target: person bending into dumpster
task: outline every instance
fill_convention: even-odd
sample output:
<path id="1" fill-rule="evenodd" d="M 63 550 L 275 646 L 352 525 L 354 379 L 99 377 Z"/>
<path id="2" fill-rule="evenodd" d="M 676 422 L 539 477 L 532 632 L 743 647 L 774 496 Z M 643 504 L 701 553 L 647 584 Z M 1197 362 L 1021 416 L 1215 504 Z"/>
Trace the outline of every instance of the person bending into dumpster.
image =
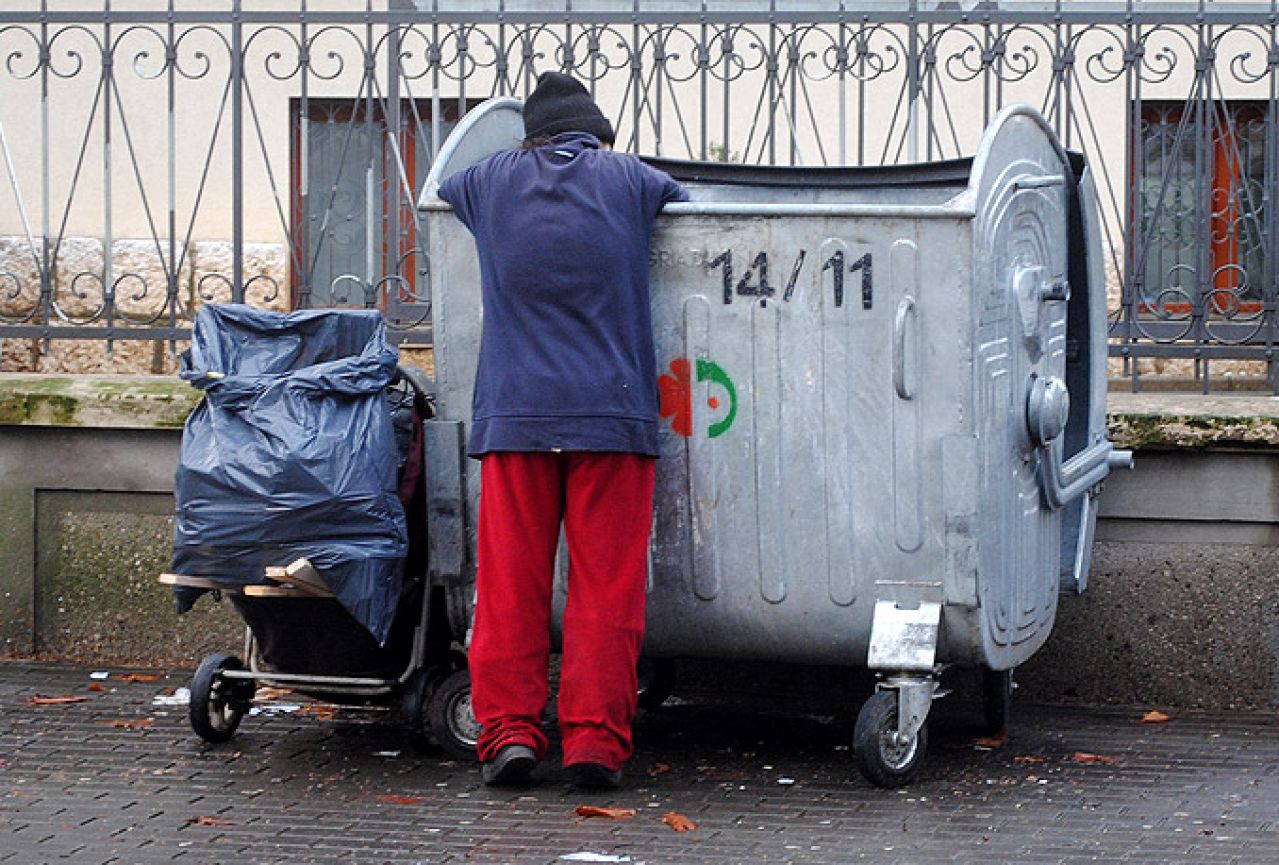
<path id="1" fill-rule="evenodd" d="M 558 711 L 564 763 L 575 786 L 615 789 L 632 750 L 631 725 L 637 702 L 636 666 L 643 634 L 646 576 L 657 441 L 658 403 L 648 281 L 650 234 L 655 217 L 667 202 L 688 199 L 678 183 L 632 156 L 611 152 L 615 131 L 581 83 L 561 73 L 545 72 L 522 108 L 526 137 L 522 148 L 504 151 L 445 180 L 438 192 L 474 236 L 479 256 L 484 317 L 467 453 L 482 460 L 476 607 L 469 656 L 474 714 L 483 728 L 477 746 L 485 784 L 523 784 L 548 750 L 541 719 L 547 702 L 553 567 L 562 524 L 570 561 Z"/>

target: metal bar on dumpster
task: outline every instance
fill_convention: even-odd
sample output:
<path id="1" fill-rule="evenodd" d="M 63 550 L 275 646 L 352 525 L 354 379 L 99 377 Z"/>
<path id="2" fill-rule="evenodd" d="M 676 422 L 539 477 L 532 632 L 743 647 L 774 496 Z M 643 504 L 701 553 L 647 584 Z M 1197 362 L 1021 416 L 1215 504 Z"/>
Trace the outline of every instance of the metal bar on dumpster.
<path id="1" fill-rule="evenodd" d="M 466 562 L 467 538 L 465 517 L 466 509 L 466 491 L 465 487 L 463 425 L 460 421 L 432 421 L 423 424 L 426 471 L 426 490 L 430 582 L 439 585 L 451 585 L 463 580 Z"/>

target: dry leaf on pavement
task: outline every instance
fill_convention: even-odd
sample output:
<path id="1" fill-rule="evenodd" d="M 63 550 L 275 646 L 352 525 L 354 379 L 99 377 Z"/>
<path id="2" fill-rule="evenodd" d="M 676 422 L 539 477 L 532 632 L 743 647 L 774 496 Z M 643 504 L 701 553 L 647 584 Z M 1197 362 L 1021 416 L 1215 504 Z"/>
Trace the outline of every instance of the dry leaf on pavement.
<path id="1" fill-rule="evenodd" d="M 671 811 L 664 814 L 662 818 L 663 823 L 669 826 L 676 832 L 696 831 L 697 827 L 695 823 L 685 816 L 676 812 Z"/>
<path id="2" fill-rule="evenodd" d="M 119 719 L 100 722 L 119 729 L 125 729 L 148 728 L 154 725 L 153 719 L 147 718 L 142 719 Z"/>
<path id="3" fill-rule="evenodd" d="M 390 795 L 378 795 L 377 801 L 391 804 L 404 805 L 410 805 L 419 804 L 424 801 L 424 797 L 412 796 Z"/>
<path id="4" fill-rule="evenodd" d="M 1116 764 L 1120 762 L 1122 758 L 1118 756 L 1110 755 L 1097 754 L 1085 752 L 1075 752 L 1073 758 L 1076 763 L 1085 764 Z"/>
<path id="5" fill-rule="evenodd" d="M 298 711 L 300 713 L 313 715 L 318 718 L 324 720 L 329 720 L 335 718 L 338 710 L 335 706 L 327 705 L 307 704 L 300 707 Z"/>
<path id="6" fill-rule="evenodd" d="M 96 682 L 92 682 L 87 686 L 86 690 L 93 692 L 106 692 L 108 689 L 104 686 Z"/>
<path id="7" fill-rule="evenodd" d="M 1166 714 L 1157 710 L 1152 710 L 1145 713 L 1141 719 L 1142 723 L 1154 724 L 1163 723 L 1173 720 L 1172 716 Z"/>
<path id="8" fill-rule="evenodd" d="M 77 703 L 89 701 L 90 697 L 80 696 L 71 696 L 51 697 L 41 696 L 37 695 L 29 698 L 25 702 L 29 705 L 35 706 L 50 705 L 59 705 Z"/>
<path id="9" fill-rule="evenodd" d="M 1008 738 L 1008 733 L 1006 729 L 1002 729 L 997 733 L 991 736 L 978 738 L 974 741 L 974 748 L 981 749 L 991 750 L 1001 748 L 1006 742 Z"/>
<path id="10" fill-rule="evenodd" d="M 198 816 L 187 819 L 189 824 L 218 827 L 229 827 L 237 825 L 229 819 L 212 816 Z"/>
<path id="11" fill-rule="evenodd" d="M 648 770 L 648 774 L 653 777 L 661 775 L 671 771 L 671 765 L 664 763 L 656 763 Z"/>
<path id="12" fill-rule="evenodd" d="M 619 808 L 609 808 L 584 805 L 580 805 L 574 810 L 577 815 L 583 817 L 601 817 L 611 819 L 629 819 L 635 817 L 637 813 L 635 809 Z"/>
<path id="13" fill-rule="evenodd" d="M 154 682 L 160 679 L 159 674 L 133 673 L 126 673 L 115 676 L 118 681 L 133 682 Z"/>

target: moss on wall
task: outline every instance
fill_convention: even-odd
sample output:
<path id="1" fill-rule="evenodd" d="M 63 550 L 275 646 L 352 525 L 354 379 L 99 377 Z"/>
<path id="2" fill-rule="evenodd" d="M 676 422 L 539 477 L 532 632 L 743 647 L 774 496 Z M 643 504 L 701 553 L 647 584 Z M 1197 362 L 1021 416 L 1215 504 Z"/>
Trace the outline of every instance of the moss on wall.
<path id="1" fill-rule="evenodd" d="M 200 397 L 200 392 L 177 378 L 138 376 L 80 376 L 68 377 L 25 375 L 0 375 L 0 425 L 61 426 L 107 428 L 180 428 Z"/>
<path id="2" fill-rule="evenodd" d="M 178 617 L 171 589 L 158 583 L 157 576 L 168 569 L 174 521 L 170 513 L 147 513 L 172 507 L 168 496 L 151 496 L 152 506 L 143 506 L 136 495 L 131 506 L 142 512 L 126 512 L 125 496 L 106 494 L 58 494 L 40 503 L 37 584 L 37 648 L 39 655 L 78 663 L 193 666 L 207 653 L 221 649 L 240 649 L 244 625 L 228 603 L 216 603 L 212 597 L 202 599 L 190 613 Z"/>

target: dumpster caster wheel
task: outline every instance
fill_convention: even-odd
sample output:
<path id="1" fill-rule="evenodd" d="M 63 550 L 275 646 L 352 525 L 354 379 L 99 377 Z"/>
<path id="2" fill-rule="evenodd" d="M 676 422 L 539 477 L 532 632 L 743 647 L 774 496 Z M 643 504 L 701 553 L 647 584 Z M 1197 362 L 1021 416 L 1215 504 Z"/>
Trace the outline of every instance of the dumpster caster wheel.
<path id="1" fill-rule="evenodd" d="M 676 678 L 676 665 L 672 659 L 640 657 L 637 667 L 638 689 L 638 704 L 640 708 L 651 710 L 660 707 L 673 692 Z"/>
<path id="2" fill-rule="evenodd" d="M 984 670 L 983 675 L 984 732 L 992 736 L 1006 730 L 1010 717 L 1012 692 L 1014 687 L 1011 670 Z"/>
<path id="3" fill-rule="evenodd" d="M 454 672 L 441 680 L 430 695 L 426 707 L 430 732 L 443 750 L 456 759 L 473 761 L 477 759 L 476 746 L 481 728 L 474 716 L 471 703 L 471 683 L 468 670 L 462 669 Z"/>
<path id="4" fill-rule="evenodd" d="M 448 673 L 447 669 L 438 667 L 427 667 L 416 671 L 405 685 L 402 701 L 402 718 L 409 735 L 410 740 L 414 746 L 423 749 L 438 748 L 439 744 L 432 732 L 428 710 L 435 691 Z"/>
<path id="5" fill-rule="evenodd" d="M 220 652 L 205 657 L 195 672 L 190 690 L 189 714 L 191 725 L 195 733 L 207 742 L 218 743 L 227 741 L 233 736 L 249 706 L 256 688 L 251 680 L 230 680 L 223 677 L 223 671 L 244 669 L 241 660 L 230 653 Z"/>
<path id="6" fill-rule="evenodd" d="M 921 727 L 917 734 L 907 741 L 898 742 L 897 697 L 892 691 L 879 691 L 870 697 L 863 706 L 856 721 L 853 746 L 859 769 L 868 780 L 879 787 L 898 787 L 907 785 L 913 780 L 921 766 L 927 743 L 927 725 Z"/>

